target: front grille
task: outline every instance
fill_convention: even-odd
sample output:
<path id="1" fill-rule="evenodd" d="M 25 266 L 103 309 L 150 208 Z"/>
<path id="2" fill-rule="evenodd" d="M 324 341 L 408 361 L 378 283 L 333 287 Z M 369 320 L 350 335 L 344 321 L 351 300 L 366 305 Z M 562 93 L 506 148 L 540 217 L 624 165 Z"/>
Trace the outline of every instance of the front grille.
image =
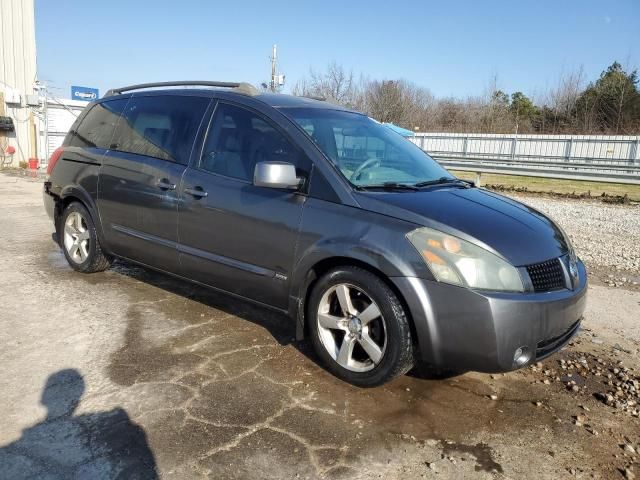
<path id="1" fill-rule="evenodd" d="M 536 353 L 536 359 L 539 360 L 548 356 L 556 351 L 569 341 L 578 330 L 580 326 L 580 320 L 578 320 L 567 330 L 559 336 L 542 341 L 537 344 Z"/>
<path id="2" fill-rule="evenodd" d="M 546 292 L 566 288 L 564 273 L 558 258 L 527 266 L 526 268 L 532 283 L 535 292 Z"/>

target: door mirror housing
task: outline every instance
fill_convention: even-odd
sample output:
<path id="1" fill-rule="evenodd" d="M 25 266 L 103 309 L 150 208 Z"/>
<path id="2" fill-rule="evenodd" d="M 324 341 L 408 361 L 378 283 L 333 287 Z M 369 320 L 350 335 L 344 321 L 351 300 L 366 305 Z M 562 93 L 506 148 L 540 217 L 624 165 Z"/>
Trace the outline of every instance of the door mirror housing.
<path id="1" fill-rule="evenodd" d="M 296 190 L 299 189 L 304 179 L 296 176 L 296 170 L 293 164 L 282 162 L 270 162 L 260 162 L 256 164 L 254 172 L 253 184 L 256 186 L 271 188 Z"/>

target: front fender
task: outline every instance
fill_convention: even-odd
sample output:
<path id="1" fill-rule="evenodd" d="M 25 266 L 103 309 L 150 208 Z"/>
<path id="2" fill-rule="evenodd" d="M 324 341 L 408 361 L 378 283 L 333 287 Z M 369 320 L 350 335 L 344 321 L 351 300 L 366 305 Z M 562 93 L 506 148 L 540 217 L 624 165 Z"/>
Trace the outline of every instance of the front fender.
<path id="1" fill-rule="evenodd" d="M 432 280 L 432 275 L 424 261 L 408 240 L 406 234 L 416 228 L 415 224 L 361 209 L 310 198 L 304 207 L 294 265 L 292 271 L 292 286 L 299 286 L 314 265 L 330 258 L 338 257 L 355 260 L 367 264 L 387 277 L 414 276 Z"/>
<path id="2" fill-rule="evenodd" d="M 432 275 L 425 263 L 407 239 L 406 234 L 416 228 L 415 224 L 369 211 L 315 199 L 309 199 L 304 208 L 295 260 L 291 273 L 290 313 L 298 322 L 299 338 L 301 335 L 300 328 L 304 326 L 304 301 L 309 287 L 315 278 L 315 267 L 322 262 L 335 259 L 337 263 L 356 263 L 365 264 L 385 277 L 418 277 L 432 280 Z"/>

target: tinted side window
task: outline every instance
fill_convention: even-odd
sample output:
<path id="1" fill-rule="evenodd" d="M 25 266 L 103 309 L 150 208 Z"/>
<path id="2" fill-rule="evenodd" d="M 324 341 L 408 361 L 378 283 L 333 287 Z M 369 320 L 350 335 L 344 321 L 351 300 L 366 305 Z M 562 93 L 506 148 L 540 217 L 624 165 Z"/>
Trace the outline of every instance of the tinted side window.
<path id="1" fill-rule="evenodd" d="M 109 147 L 119 116 L 127 104 L 128 99 L 121 99 L 102 102 L 93 106 L 82 120 L 78 127 L 70 132 L 66 142 L 69 146 L 89 148 L 94 147 L 106 149 Z"/>
<path id="2" fill-rule="evenodd" d="M 192 96 L 167 95 L 146 97 L 131 98 L 118 125 L 113 142 L 115 150 L 154 157 L 187 165 L 196 132 L 209 102 L 208 98 Z"/>
<path id="3" fill-rule="evenodd" d="M 299 155 L 298 151 L 284 135 L 259 115 L 240 107 L 220 103 L 217 108 L 209 129 L 201 160 L 200 167 L 206 170 L 223 175 L 248 181 L 252 180 L 256 163 L 266 161 L 278 161 L 291 163 L 297 166 L 297 162 Z"/>

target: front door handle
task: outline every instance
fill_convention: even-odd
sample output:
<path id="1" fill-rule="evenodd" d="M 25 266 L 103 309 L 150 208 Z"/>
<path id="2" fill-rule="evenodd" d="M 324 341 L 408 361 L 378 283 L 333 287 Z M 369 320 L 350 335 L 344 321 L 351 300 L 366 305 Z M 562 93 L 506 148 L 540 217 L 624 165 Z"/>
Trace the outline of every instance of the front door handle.
<path id="1" fill-rule="evenodd" d="M 208 193 L 201 188 L 203 187 L 197 186 L 193 188 L 185 188 L 184 192 L 198 199 L 201 198 L 207 197 Z"/>
<path id="2" fill-rule="evenodd" d="M 159 180 L 156 184 L 160 189 L 165 190 L 175 190 L 176 186 L 175 184 L 171 183 L 168 179 L 164 178 Z"/>

